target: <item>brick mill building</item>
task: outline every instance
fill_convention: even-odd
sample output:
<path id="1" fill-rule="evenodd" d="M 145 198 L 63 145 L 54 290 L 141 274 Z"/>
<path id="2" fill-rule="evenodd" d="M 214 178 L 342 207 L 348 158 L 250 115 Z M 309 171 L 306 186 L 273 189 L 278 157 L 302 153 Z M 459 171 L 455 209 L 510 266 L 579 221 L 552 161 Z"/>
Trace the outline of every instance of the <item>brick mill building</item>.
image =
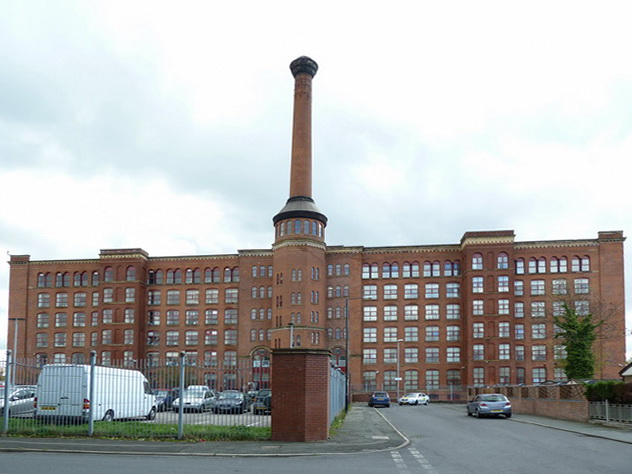
<path id="1" fill-rule="evenodd" d="M 265 370 L 275 349 L 329 349 L 333 363 L 350 372 L 352 393 L 384 388 L 391 391 L 420 389 L 442 397 L 467 385 L 527 384 L 564 379 L 564 349 L 555 338 L 554 316 L 566 301 L 581 313 L 591 312 L 599 319 L 606 319 L 596 346 L 598 378 L 616 378 L 625 357 L 623 232 L 599 232 L 595 239 L 520 242 L 511 230 L 466 232 L 456 244 L 375 247 L 326 245 L 327 219 L 312 198 L 311 115 L 311 86 L 318 64 L 303 56 L 290 64 L 295 83 L 290 192 L 286 204 L 274 217 L 274 243 L 270 249 L 241 250 L 229 255 L 151 256 L 142 249 L 105 249 L 94 259 L 60 260 L 31 260 L 29 255 L 11 255 L 8 342 L 19 358 L 48 362 L 87 363 L 90 351 L 96 351 L 99 364 L 132 364 L 142 359 L 149 365 L 174 362 L 183 351 L 187 360 L 206 371 L 205 381 L 215 384 L 213 367 L 241 360 L 261 369 L 253 382 L 266 387 L 270 373 Z"/>

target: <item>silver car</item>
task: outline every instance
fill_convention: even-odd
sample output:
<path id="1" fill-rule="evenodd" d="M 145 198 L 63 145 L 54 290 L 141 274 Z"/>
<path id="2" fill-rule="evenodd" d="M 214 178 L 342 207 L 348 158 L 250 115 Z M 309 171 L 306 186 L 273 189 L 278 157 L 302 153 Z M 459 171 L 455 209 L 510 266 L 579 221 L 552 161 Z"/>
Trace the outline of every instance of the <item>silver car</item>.
<path id="1" fill-rule="evenodd" d="M 501 394 L 480 394 L 467 403 L 467 415 L 479 417 L 504 415 L 506 418 L 510 418 L 512 415 L 511 403 L 507 397 Z"/>
<path id="2" fill-rule="evenodd" d="M 18 388 L 16 387 L 11 392 L 9 396 L 9 416 L 17 416 L 32 415 L 35 410 L 34 406 L 35 392 L 35 387 L 22 387 Z M 0 396 L 0 417 L 4 416 L 4 397 Z M 4 391 L 1 391 L 2 395 L 4 395 Z"/>
<path id="3" fill-rule="evenodd" d="M 186 389 L 180 397 L 175 399 L 172 404 L 173 411 L 178 412 L 182 403 L 182 411 L 196 411 L 201 412 L 209 410 L 212 410 L 217 402 L 217 396 L 212 390 L 196 389 Z"/>

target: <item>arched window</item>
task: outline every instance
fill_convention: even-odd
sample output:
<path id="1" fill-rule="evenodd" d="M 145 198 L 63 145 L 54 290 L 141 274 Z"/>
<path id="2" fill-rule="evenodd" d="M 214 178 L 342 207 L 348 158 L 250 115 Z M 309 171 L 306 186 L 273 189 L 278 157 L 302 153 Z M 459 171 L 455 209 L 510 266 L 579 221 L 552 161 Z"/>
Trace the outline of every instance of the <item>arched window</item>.
<path id="1" fill-rule="evenodd" d="M 475 253 L 472 257 L 472 270 L 482 270 L 483 268 L 483 258 L 482 254 L 478 253 Z"/>
<path id="2" fill-rule="evenodd" d="M 508 254 L 504 252 L 502 252 L 498 254 L 497 259 L 497 268 L 500 269 L 506 269 L 508 268 L 509 260 Z"/>
<path id="3" fill-rule="evenodd" d="M 135 281 L 136 279 L 136 268 L 133 266 L 129 266 L 126 271 L 126 281 Z"/>
<path id="4" fill-rule="evenodd" d="M 587 256 L 585 256 L 581 258 L 581 271 L 584 272 L 590 272 L 590 258 Z"/>

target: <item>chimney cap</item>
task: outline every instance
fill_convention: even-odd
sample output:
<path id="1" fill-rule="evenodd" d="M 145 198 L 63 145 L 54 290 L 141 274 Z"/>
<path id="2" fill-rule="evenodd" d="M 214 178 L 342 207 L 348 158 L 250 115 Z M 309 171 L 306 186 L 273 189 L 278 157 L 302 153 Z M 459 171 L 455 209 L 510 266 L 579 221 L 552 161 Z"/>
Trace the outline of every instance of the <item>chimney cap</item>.
<path id="1" fill-rule="evenodd" d="M 308 74 L 312 77 L 315 76 L 318 69 L 318 65 L 315 61 L 310 58 L 306 56 L 302 56 L 291 62 L 290 67 L 292 73 L 295 78 L 298 75 L 303 73 Z"/>

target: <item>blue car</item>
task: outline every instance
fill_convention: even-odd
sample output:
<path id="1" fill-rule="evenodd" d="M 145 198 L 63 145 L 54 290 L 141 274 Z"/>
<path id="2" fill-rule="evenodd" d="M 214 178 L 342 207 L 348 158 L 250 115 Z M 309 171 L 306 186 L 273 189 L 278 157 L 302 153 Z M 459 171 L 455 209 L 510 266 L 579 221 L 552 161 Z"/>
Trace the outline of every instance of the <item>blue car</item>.
<path id="1" fill-rule="evenodd" d="M 511 402 L 503 394 L 480 394 L 467 403 L 467 416 L 475 416 L 478 418 L 486 416 L 495 416 L 504 415 L 505 418 L 510 418 L 512 414 Z"/>
<path id="2" fill-rule="evenodd" d="M 382 406 L 386 407 L 390 407 L 390 398 L 387 392 L 381 391 L 377 392 L 373 392 L 369 400 L 368 405 L 371 407 Z"/>

